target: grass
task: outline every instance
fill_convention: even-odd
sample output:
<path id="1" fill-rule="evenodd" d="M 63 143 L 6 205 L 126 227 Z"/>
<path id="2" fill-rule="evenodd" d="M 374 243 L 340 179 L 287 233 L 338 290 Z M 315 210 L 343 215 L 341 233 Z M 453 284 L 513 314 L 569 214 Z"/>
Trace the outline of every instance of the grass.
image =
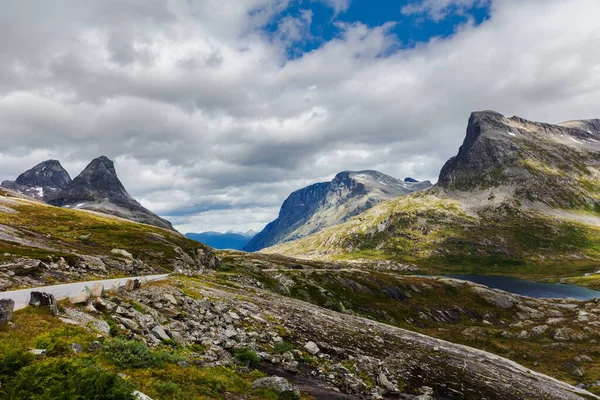
<path id="1" fill-rule="evenodd" d="M 265 375 L 255 370 L 243 372 L 235 368 L 205 368 L 193 366 L 182 367 L 177 364 L 190 349 L 173 349 L 167 346 L 155 350 L 147 348 L 143 343 L 118 338 L 105 340 L 103 351 L 90 353 L 86 351 L 87 345 L 97 337 L 83 327 L 68 325 L 41 309 L 25 308 L 14 313 L 13 321 L 16 327 L 0 329 L 0 398 L 21 399 L 109 399 L 132 399 L 131 393 L 135 388 L 155 399 L 208 399 L 221 398 L 276 399 L 277 395 L 273 391 L 264 390 L 256 391 L 251 388 L 252 382 Z M 35 357 L 28 349 L 38 347 L 49 349 L 44 355 Z M 76 354 L 70 348 L 70 343 L 80 343 L 84 349 L 83 353 Z M 255 360 L 249 350 L 241 357 L 251 361 Z"/>

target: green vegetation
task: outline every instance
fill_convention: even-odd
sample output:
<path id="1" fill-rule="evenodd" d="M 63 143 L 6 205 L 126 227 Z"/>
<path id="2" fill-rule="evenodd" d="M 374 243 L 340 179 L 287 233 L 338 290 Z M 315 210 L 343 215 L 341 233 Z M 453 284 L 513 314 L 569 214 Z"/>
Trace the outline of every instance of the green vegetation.
<path id="1" fill-rule="evenodd" d="M 259 366 L 261 360 L 257 353 L 250 349 L 246 348 L 243 348 L 238 350 L 234 353 L 239 362 L 248 367 L 255 368 Z"/>
<path id="2" fill-rule="evenodd" d="M 169 347 L 150 349 L 140 342 L 117 338 L 104 340 L 102 351 L 87 351 L 88 344 L 96 340 L 96 336 L 83 327 L 67 325 L 42 309 L 27 308 L 15 312 L 13 321 L 16 327 L 0 329 L 0 399 L 47 400 L 98 399 L 119 400 L 133 399 L 133 390 L 139 390 L 156 399 L 180 399 L 201 400 L 219 398 L 276 399 L 276 394 L 267 390 L 256 391 L 251 388 L 252 382 L 265 375 L 255 370 L 245 372 L 232 368 L 202 368 L 193 366 L 183 367 L 176 364 L 184 360 L 187 349 L 174 350 Z M 255 364 L 257 355 L 249 350 L 239 355 L 242 359 Z M 42 356 L 35 356 L 28 350 L 32 348 L 42 348 L 47 350 Z M 79 343 L 85 351 L 76 354 L 71 348 L 72 343 Z"/>
<path id="3" fill-rule="evenodd" d="M 9 206 L 15 213 L 0 213 L 0 224 L 13 228 L 19 240 L 30 242 L 29 246 L 16 242 L 0 241 L 0 260 L 5 253 L 48 261 L 63 258 L 71 265 L 75 265 L 79 258 L 71 252 L 93 255 L 110 255 L 110 251 L 114 248 L 124 249 L 152 267 L 163 270 L 169 268 L 170 261 L 178 255 L 174 247 L 179 247 L 189 254 L 204 246 L 173 231 L 82 211 L 56 207 L 40 203 L 14 198 L 15 202 Z M 8 196 L 8 192 L 0 189 L 0 195 Z"/>

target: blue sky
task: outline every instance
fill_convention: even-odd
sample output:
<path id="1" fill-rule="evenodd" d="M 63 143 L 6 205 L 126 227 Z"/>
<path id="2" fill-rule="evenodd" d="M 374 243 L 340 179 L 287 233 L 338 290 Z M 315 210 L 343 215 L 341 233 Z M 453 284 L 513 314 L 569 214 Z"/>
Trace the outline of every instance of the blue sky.
<path id="1" fill-rule="evenodd" d="M 349 1 L 345 10 L 336 10 L 332 3 L 344 3 L 344 0 L 293 0 L 288 8 L 280 14 L 269 24 L 264 28 L 273 36 L 277 36 L 279 25 L 282 20 L 289 17 L 301 20 L 303 15 L 309 10 L 311 19 L 308 30 L 303 32 L 302 39 L 292 42 L 288 48 L 289 58 L 296 58 L 307 52 L 317 49 L 325 43 L 339 36 L 342 31 L 341 24 L 349 24 L 360 23 L 372 28 L 389 23 L 394 23 L 389 32 L 397 36 L 398 40 L 397 50 L 411 48 L 419 44 L 424 43 L 435 37 L 447 37 L 455 33 L 458 26 L 467 23 L 478 25 L 489 17 L 489 3 L 485 1 L 467 1 L 464 6 L 451 5 L 442 8 L 442 15 L 432 15 L 436 10 L 416 10 L 411 14 L 406 7 L 417 7 L 418 2 L 406 0 L 355 0 Z"/>

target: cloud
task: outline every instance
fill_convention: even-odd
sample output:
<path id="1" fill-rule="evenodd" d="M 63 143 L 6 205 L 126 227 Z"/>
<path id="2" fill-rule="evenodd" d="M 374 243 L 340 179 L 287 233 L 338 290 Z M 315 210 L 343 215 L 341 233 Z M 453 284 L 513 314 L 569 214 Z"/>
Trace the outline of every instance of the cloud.
<path id="1" fill-rule="evenodd" d="M 439 21 L 445 18 L 452 13 L 463 14 L 474 7 L 483 7 L 490 4 L 491 0 L 422 0 L 403 6 L 401 10 L 403 14 L 407 15 L 424 14 L 435 21 Z"/>
<path id="2" fill-rule="evenodd" d="M 352 0 L 320 0 L 324 3 L 333 9 L 336 16 L 350 8 L 350 7 Z"/>
<path id="3" fill-rule="evenodd" d="M 182 231 L 257 229 L 277 216 L 278 208 L 289 193 L 308 184 L 330 179 L 341 170 L 375 169 L 394 176 L 435 180 L 443 163 L 458 150 L 470 111 L 491 108 L 503 113 L 546 122 L 598 117 L 600 98 L 600 52 L 591 51 L 600 40 L 595 17 L 600 11 L 600 4 L 583 0 L 505 0 L 490 2 L 490 18 L 477 26 L 468 23 L 458 27 L 454 35 L 402 49 L 390 23 L 372 28 L 360 22 L 339 24 L 340 34 L 309 53 L 289 59 L 287 40 L 303 40 L 310 15 L 295 15 L 296 20 L 283 20 L 280 16 L 289 3 L 275 0 L 239 0 L 234 8 L 228 1 L 216 0 L 129 0 L 103 2 L 10 0 L 0 5 L 4 23 L 0 27 L 0 180 L 13 179 L 21 172 L 46 158 L 60 159 L 73 177 L 93 158 L 104 153 L 116 161 L 116 169 L 128 190 L 146 206 L 171 219 Z M 270 22 L 280 27 L 280 41 L 262 28 Z"/>

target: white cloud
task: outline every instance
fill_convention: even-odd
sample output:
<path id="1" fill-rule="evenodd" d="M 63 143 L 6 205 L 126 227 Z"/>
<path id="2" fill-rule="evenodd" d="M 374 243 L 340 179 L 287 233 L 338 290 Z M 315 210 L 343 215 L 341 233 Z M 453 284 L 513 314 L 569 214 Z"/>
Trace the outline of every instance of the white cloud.
<path id="1" fill-rule="evenodd" d="M 550 122 L 600 116 L 600 53 L 594 50 L 600 38 L 595 17 L 600 11 L 600 3 L 583 0 L 499 0 L 491 3 L 491 17 L 477 27 L 466 23 L 453 36 L 389 54 L 399 44 L 389 25 L 371 28 L 359 23 L 342 25 L 341 35 L 293 61 L 286 58 L 287 44 L 266 34 L 259 28 L 288 5 L 286 1 L 264 0 L 156 1 L 129 0 L 100 2 L 11 0 L 1 3 L 0 12 L 6 22 L 0 26 L 0 179 L 14 179 L 18 173 L 48 158 L 60 159 L 74 177 L 90 159 L 104 153 L 116 161 L 117 170 L 129 191 L 145 205 L 170 218 L 182 231 L 256 229 L 276 217 L 280 203 L 292 191 L 313 182 L 327 180 L 341 170 L 374 169 L 402 178 L 435 179 L 443 163 L 456 152 L 463 138 L 467 119 L 472 110 L 495 109 L 506 114 Z M 303 30 L 294 31 L 295 23 L 285 32 L 297 41 Z"/>
<path id="2" fill-rule="evenodd" d="M 421 0 L 409 4 L 402 7 L 402 13 L 406 15 L 425 14 L 435 21 L 439 21 L 443 19 L 450 13 L 457 13 L 461 14 L 474 7 L 482 7 L 490 4 L 491 0 Z"/>

